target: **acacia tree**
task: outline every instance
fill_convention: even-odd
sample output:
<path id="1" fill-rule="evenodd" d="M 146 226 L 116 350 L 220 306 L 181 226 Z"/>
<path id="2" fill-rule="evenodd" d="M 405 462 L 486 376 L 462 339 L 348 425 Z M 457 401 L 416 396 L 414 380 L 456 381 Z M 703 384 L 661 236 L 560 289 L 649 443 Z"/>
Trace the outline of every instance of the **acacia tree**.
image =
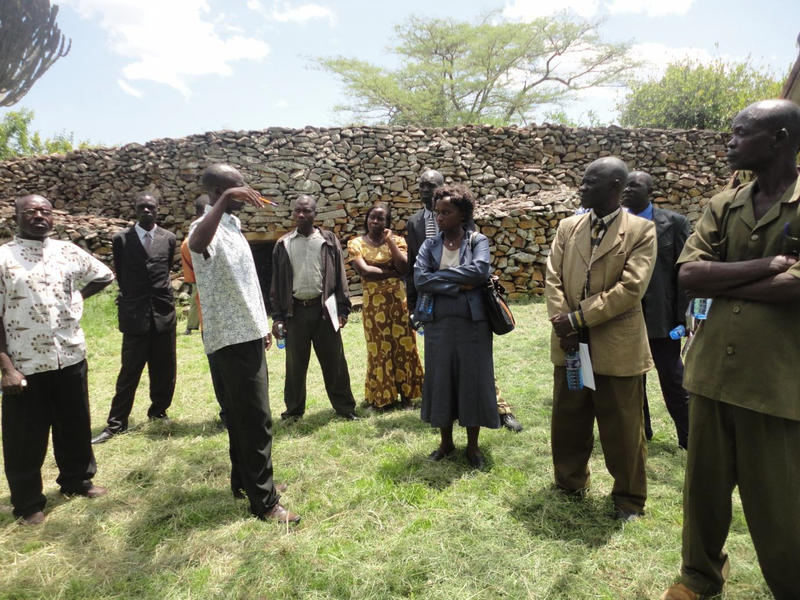
<path id="1" fill-rule="evenodd" d="M 59 59 L 69 53 L 71 41 L 67 42 L 56 23 L 57 6 L 51 6 L 49 0 L 0 0 L 0 106 L 12 106 L 29 91 L 37 79 Z"/>
<path id="2" fill-rule="evenodd" d="M 473 123 L 505 124 L 528 121 L 542 105 L 562 105 L 579 90 L 597 86 L 620 84 L 623 76 L 634 64 L 628 55 L 628 45 L 602 42 L 598 32 L 599 22 L 570 19 L 566 14 L 525 23 L 496 20 L 492 14 L 475 24 L 448 20 L 413 18 L 395 28 L 399 44 L 389 50 L 402 60 L 398 69 L 387 69 L 357 58 L 333 57 L 315 59 L 318 65 L 335 74 L 342 80 L 353 103 L 335 108 L 353 113 L 357 118 L 401 125 L 411 124 L 437 126 Z"/>
<path id="3" fill-rule="evenodd" d="M 727 131 L 733 118 L 741 109 L 755 101 L 778 97 L 781 91 L 781 83 L 770 75 L 757 70 L 748 61 L 727 63 L 718 58 L 709 65 L 686 59 L 669 64 L 662 78 L 654 78 L 632 82 L 627 96 L 617 107 L 620 114 L 620 122 L 623 126 L 684 129 L 694 128 Z"/>

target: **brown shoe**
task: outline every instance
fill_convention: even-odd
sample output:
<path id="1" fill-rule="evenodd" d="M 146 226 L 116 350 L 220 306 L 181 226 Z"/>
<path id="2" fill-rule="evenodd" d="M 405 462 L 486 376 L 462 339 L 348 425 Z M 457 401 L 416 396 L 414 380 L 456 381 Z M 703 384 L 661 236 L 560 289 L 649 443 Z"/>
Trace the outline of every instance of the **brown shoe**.
<path id="1" fill-rule="evenodd" d="M 282 523 L 298 523 L 300 520 L 300 516 L 291 512 L 281 505 L 282 504 L 277 503 L 268 511 L 257 516 L 258 519 L 265 521 L 276 521 Z"/>
<path id="2" fill-rule="evenodd" d="M 701 595 L 693 591 L 681 583 L 676 583 L 668 588 L 661 596 L 659 600 L 701 600 Z"/>
<path id="3" fill-rule="evenodd" d="M 83 496 L 89 498 L 97 498 L 107 494 L 108 491 L 107 488 L 95 485 L 92 485 L 91 487 L 85 490 L 80 490 L 70 491 L 62 490 L 62 494 L 68 497 L 75 496 Z"/>
<path id="4" fill-rule="evenodd" d="M 41 511 L 38 511 L 21 519 L 20 523 L 23 525 L 39 525 L 43 523 L 46 518 L 45 514 Z"/>

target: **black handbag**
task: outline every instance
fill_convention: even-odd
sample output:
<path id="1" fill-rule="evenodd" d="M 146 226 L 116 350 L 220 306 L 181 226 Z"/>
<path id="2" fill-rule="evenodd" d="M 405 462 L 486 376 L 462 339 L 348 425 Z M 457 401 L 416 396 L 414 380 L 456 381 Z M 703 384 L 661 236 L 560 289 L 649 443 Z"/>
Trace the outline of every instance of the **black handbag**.
<path id="1" fill-rule="evenodd" d="M 482 288 L 490 327 L 494 334 L 503 335 L 512 331 L 515 327 L 515 319 L 505 299 L 505 288 L 500 284 L 498 276 L 491 275 Z"/>

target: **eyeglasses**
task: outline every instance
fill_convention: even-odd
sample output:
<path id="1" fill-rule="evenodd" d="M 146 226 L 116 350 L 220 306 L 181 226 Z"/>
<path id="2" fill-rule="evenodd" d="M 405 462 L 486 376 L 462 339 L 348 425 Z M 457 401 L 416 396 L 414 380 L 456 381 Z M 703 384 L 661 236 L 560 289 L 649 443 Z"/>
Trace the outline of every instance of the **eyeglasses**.
<path id="1" fill-rule="evenodd" d="M 43 216 L 46 217 L 52 216 L 53 212 L 51 209 L 36 208 L 23 209 L 22 214 L 27 217 L 32 217 L 39 213 Z"/>

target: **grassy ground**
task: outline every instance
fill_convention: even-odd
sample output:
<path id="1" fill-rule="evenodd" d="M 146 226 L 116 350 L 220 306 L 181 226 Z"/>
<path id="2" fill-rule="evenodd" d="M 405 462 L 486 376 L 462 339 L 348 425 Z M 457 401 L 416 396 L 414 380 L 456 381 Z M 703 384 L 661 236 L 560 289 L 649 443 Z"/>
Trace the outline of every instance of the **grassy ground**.
<path id="1" fill-rule="evenodd" d="M 553 491 L 549 436 L 552 373 L 547 351 L 548 328 L 542 304 L 515 305 L 519 329 L 495 341 L 495 361 L 501 388 L 526 428 L 517 436 L 505 430 L 483 431 L 481 441 L 490 466 L 486 472 L 471 472 L 463 456 L 436 465 L 423 459 L 437 444 L 437 434 L 420 421 L 417 412 L 395 412 L 348 422 L 333 418 L 314 358 L 309 371 L 309 406 L 306 418 L 291 427 L 276 423 L 273 455 L 277 480 L 290 484 L 282 501 L 304 518 L 293 530 L 249 518 L 246 501 L 233 500 L 228 488 L 227 436 L 215 423 L 217 410 L 199 335 L 178 336 L 178 386 L 168 425 L 147 422 L 146 376 L 132 414 L 132 431 L 96 448 L 99 471 L 96 481 L 111 491 L 98 500 L 64 499 L 57 493 L 55 463 L 49 455 L 43 470 L 49 517 L 44 526 L 26 529 L 13 522 L 5 478 L 0 483 L 0 598 L 257 598 L 582 599 L 655 598 L 676 577 L 680 558 L 681 491 L 685 454 L 677 449 L 671 425 L 652 377 L 650 393 L 656 436 L 649 446 L 647 517 L 623 526 L 611 519 L 610 486 L 598 445 L 592 458 L 593 488 L 584 502 L 572 501 Z M 85 319 L 90 355 L 90 388 L 95 434 L 105 421 L 118 368 L 120 341 L 111 292 L 88 301 Z M 733 567 L 726 599 L 770 598 L 761 575 L 737 499 L 728 547 Z M 343 332 L 356 397 L 360 399 L 366 362 L 361 323 L 356 314 Z M 283 354 L 274 348 L 268 355 L 273 416 L 282 412 Z M 459 430 L 455 441 L 463 447 L 464 431 Z"/>

